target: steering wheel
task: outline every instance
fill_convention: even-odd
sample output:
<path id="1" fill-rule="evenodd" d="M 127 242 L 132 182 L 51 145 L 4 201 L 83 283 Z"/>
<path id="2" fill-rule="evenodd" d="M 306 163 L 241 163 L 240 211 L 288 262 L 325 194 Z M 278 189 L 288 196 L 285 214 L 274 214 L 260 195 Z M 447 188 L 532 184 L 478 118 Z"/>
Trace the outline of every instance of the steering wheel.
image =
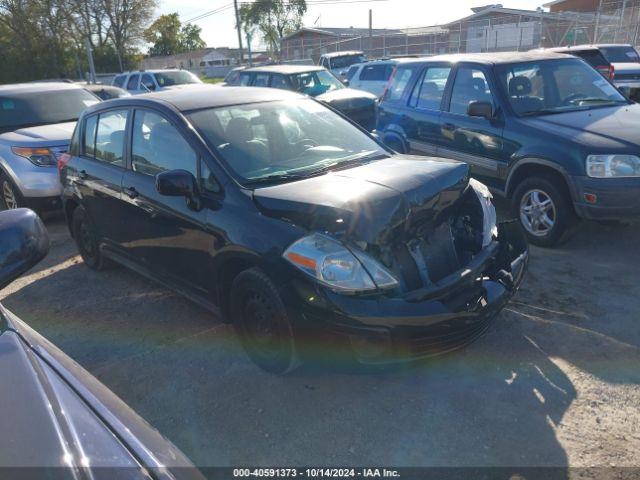
<path id="1" fill-rule="evenodd" d="M 586 94 L 582 93 L 575 93 L 568 96 L 561 101 L 562 105 L 569 105 L 582 98 L 586 98 L 587 96 Z"/>

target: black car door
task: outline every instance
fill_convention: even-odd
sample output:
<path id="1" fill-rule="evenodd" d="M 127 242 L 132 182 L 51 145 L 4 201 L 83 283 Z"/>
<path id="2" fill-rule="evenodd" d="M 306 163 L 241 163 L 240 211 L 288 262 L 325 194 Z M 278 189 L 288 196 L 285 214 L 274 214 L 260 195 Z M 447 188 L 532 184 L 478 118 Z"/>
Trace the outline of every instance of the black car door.
<path id="1" fill-rule="evenodd" d="M 442 104 L 445 91 L 452 67 L 446 64 L 429 64 L 422 73 L 411 94 L 408 105 L 412 112 L 411 117 L 413 126 L 409 130 L 409 137 L 410 149 L 423 154 L 436 155 L 438 148 L 443 142 L 440 126 L 440 119 L 442 111 Z"/>
<path id="2" fill-rule="evenodd" d="M 448 107 L 443 110 L 441 117 L 441 126 L 444 142 L 438 151 L 440 155 L 469 163 L 472 175 L 492 186 L 496 185 L 499 166 L 504 160 L 503 138 L 504 120 L 497 107 L 498 103 L 494 94 L 495 88 L 488 70 L 483 65 L 467 64 L 460 64 L 457 68 L 448 100 Z M 487 102 L 491 104 L 496 115 L 492 118 L 477 117 L 468 115 L 468 107 L 471 102 Z"/>
<path id="3" fill-rule="evenodd" d="M 95 226 L 102 243 L 112 247 L 118 245 L 122 240 L 121 220 L 124 206 L 121 199 L 121 184 L 125 169 L 125 140 L 128 120 L 130 116 L 130 109 L 116 108 L 91 115 L 85 118 L 82 125 L 81 142 L 76 168 L 74 172 L 76 186 L 82 198 L 82 204 L 87 211 Z"/>
<path id="4" fill-rule="evenodd" d="M 178 169 L 189 171 L 198 179 L 200 157 L 195 148 L 188 142 L 180 129 L 162 113 L 149 109 L 135 109 L 131 124 L 130 167 L 123 176 L 123 198 L 127 206 L 127 218 L 128 229 L 123 249 L 130 258 L 170 283 L 201 295 L 207 295 L 206 271 L 209 264 L 209 256 L 213 240 L 206 228 L 206 209 L 194 209 L 184 197 L 163 196 L 156 191 L 155 176 L 160 172 Z"/>

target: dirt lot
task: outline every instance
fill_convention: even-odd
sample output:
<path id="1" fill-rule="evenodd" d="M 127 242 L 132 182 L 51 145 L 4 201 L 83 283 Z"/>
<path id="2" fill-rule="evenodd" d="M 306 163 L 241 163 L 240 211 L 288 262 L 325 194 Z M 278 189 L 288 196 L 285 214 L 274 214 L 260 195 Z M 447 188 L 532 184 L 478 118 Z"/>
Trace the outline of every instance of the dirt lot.
<path id="1" fill-rule="evenodd" d="M 462 351 L 409 367 L 395 367 L 380 374 L 341 369 L 332 372 L 302 370 L 282 379 L 264 373 L 247 360 L 232 328 L 186 300 L 122 268 L 103 273 L 92 272 L 83 265 L 60 217 L 47 220 L 53 243 L 49 257 L 29 274 L 0 293 L 3 303 L 93 373 L 178 446 L 198 465 L 252 465 L 535 466 L 640 466 L 640 226 L 612 227 L 585 224 L 568 244 L 556 250 L 532 249 L 531 267 L 523 288 L 484 337 Z"/>

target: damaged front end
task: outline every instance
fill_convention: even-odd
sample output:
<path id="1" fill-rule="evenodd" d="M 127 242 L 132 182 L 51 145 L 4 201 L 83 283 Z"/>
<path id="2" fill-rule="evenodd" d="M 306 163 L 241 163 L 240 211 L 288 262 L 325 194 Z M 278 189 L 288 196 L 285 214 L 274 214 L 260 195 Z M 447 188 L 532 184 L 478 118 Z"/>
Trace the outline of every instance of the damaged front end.
<path id="1" fill-rule="evenodd" d="M 259 193 L 258 204 L 267 212 L 300 225 L 305 222 L 310 234 L 294 243 L 283 253 L 284 260 L 306 274 L 309 282 L 292 282 L 285 296 L 297 299 L 295 314 L 300 316 L 304 325 L 318 327 L 348 338 L 361 362 L 382 363 L 432 355 L 462 346 L 479 336 L 516 291 L 522 280 L 528 261 L 528 246 L 517 222 L 497 223 L 490 193 L 484 185 L 468 177 L 466 164 L 405 162 L 359 169 L 333 177 L 311 181 L 301 188 Z M 355 190 L 359 182 L 364 182 L 361 197 L 326 201 L 327 184 L 334 187 L 343 180 Z M 289 206 L 295 195 L 295 208 Z"/>

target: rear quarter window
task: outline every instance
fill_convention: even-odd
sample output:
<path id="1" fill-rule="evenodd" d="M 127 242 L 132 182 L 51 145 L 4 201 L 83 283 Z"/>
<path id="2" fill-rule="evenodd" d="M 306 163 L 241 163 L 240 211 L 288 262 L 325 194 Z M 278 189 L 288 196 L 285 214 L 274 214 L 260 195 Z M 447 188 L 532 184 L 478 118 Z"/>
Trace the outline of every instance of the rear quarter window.
<path id="1" fill-rule="evenodd" d="M 412 67 L 398 67 L 396 70 L 390 85 L 385 96 L 385 100 L 392 101 L 401 99 L 414 74 L 418 67 L 414 66 Z"/>

